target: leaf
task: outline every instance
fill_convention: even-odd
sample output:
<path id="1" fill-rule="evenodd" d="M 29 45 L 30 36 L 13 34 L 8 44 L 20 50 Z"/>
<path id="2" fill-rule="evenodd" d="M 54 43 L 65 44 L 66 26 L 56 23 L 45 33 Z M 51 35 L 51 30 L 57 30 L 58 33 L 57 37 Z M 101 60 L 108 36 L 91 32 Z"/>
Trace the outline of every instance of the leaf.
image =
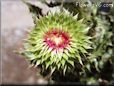
<path id="1" fill-rule="evenodd" d="M 46 54 L 43 58 L 42 60 L 45 61 L 49 58 L 50 58 L 50 54 Z"/>
<path id="2" fill-rule="evenodd" d="M 63 74 L 65 75 L 67 69 L 67 65 L 66 64 L 63 70 Z"/>
<path id="3" fill-rule="evenodd" d="M 44 52 L 45 54 L 44 50 L 45 50 L 47 46 L 45 44 L 42 48 L 40 53 L 43 55 Z"/>
<path id="4" fill-rule="evenodd" d="M 67 52 L 69 51 L 65 49 L 64 52 L 67 56 L 69 56 L 71 55 Z"/>
<path id="5" fill-rule="evenodd" d="M 66 60 L 68 60 L 68 56 L 65 54 L 63 54 L 63 58 Z"/>
<path id="6" fill-rule="evenodd" d="M 79 50 L 83 53 L 89 53 L 82 47 L 80 47 Z"/>
<path id="7" fill-rule="evenodd" d="M 73 18 L 77 20 L 78 18 L 79 13 L 77 13 Z"/>
<path id="8" fill-rule="evenodd" d="M 57 65 L 58 69 L 60 68 L 61 64 L 62 63 L 58 63 Z"/>
<path id="9" fill-rule="evenodd" d="M 54 67 L 52 68 L 51 69 L 51 75 L 52 75 L 56 68 Z"/>
<path id="10" fill-rule="evenodd" d="M 70 47 L 66 49 L 70 49 L 69 50 L 70 53 L 74 53 L 75 55 L 75 49 Z"/>
<path id="11" fill-rule="evenodd" d="M 29 60 L 33 60 L 37 58 L 36 57 L 33 53 L 29 52 L 24 52 L 24 55 L 28 57 Z"/>
<path id="12" fill-rule="evenodd" d="M 84 21 L 84 17 L 83 19 L 78 20 L 78 23 L 82 23 Z"/>
<path id="13" fill-rule="evenodd" d="M 86 67 L 91 73 L 90 64 L 87 64 Z"/>
<path id="14" fill-rule="evenodd" d="M 49 61 L 47 62 L 46 63 L 46 70 L 48 68 L 51 62 Z"/>
<path id="15" fill-rule="evenodd" d="M 74 62 L 70 60 L 66 61 L 74 67 Z"/>
<path id="16" fill-rule="evenodd" d="M 44 50 L 43 54 L 42 55 L 44 56 L 48 54 L 49 54 L 48 51 L 49 47 L 47 46 Z"/>
<path id="17" fill-rule="evenodd" d="M 51 52 L 53 48 L 50 48 L 50 46 L 47 52 L 50 53 Z"/>
<path id="18" fill-rule="evenodd" d="M 96 59 L 94 59 L 94 61 L 95 67 L 98 72 L 100 72 L 99 68 L 98 67 L 98 63 Z"/>
<path id="19" fill-rule="evenodd" d="M 51 53 L 51 57 L 54 57 L 56 54 L 56 50 L 53 50 Z"/>
<path id="20" fill-rule="evenodd" d="M 63 68 L 65 64 L 65 60 L 63 58 L 61 61 L 62 66 Z"/>
<path id="21" fill-rule="evenodd" d="M 36 68 L 40 63 L 42 61 L 38 60 L 37 61 L 35 65 Z"/>
<path id="22" fill-rule="evenodd" d="M 75 56 L 77 57 L 80 64 L 83 65 L 83 63 L 79 54 Z"/>
<path id="23" fill-rule="evenodd" d="M 42 49 L 42 48 L 44 44 L 39 44 L 41 45 L 38 44 L 36 45 L 33 47 L 33 46 L 26 49 L 26 51 L 31 51 L 32 52 Z"/>
<path id="24" fill-rule="evenodd" d="M 93 49 L 90 45 L 86 44 L 82 46 L 86 49 Z"/>
<path id="25" fill-rule="evenodd" d="M 59 52 L 58 50 L 56 55 L 61 61 L 61 59 L 63 55 L 63 50 L 59 50 Z"/>

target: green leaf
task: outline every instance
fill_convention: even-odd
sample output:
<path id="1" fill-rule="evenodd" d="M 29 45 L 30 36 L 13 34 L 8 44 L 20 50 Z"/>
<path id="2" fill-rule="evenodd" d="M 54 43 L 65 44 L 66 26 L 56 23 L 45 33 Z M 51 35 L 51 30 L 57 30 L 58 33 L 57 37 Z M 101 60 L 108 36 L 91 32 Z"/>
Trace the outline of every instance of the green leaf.
<path id="1" fill-rule="evenodd" d="M 86 67 L 91 73 L 90 64 L 87 64 Z"/>
<path id="2" fill-rule="evenodd" d="M 70 55 L 67 49 L 65 49 L 64 52 L 67 56 L 71 56 Z"/>
<path id="3" fill-rule="evenodd" d="M 99 68 L 98 67 L 98 63 L 96 59 L 94 59 L 94 61 L 95 67 L 98 72 L 100 72 Z"/>
<path id="4" fill-rule="evenodd" d="M 68 56 L 65 54 L 63 54 L 63 58 L 66 60 L 68 60 Z"/>
<path id="5" fill-rule="evenodd" d="M 78 18 L 79 13 L 78 13 L 74 16 L 72 17 L 77 20 Z"/>
<path id="6" fill-rule="evenodd" d="M 63 58 L 61 61 L 62 66 L 63 68 L 65 64 L 65 60 Z"/>
<path id="7" fill-rule="evenodd" d="M 33 60 L 37 58 L 38 57 L 34 56 L 36 55 L 30 52 L 24 52 L 25 56 L 27 56 L 29 60 Z"/>
<path id="8" fill-rule="evenodd" d="M 51 63 L 49 60 L 47 63 L 46 61 L 46 70 L 48 68 Z"/>
<path id="9" fill-rule="evenodd" d="M 63 74 L 65 75 L 67 69 L 67 65 L 66 64 L 63 70 Z"/>
<path id="10" fill-rule="evenodd" d="M 93 49 L 90 45 L 86 44 L 85 44 L 82 46 L 86 49 Z"/>
<path id="11" fill-rule="evenodd" d="M 49 48 L 47 52 L 50 53 L 51 52 L 53 48 Z"/>
<path id="12" fill-rule="evenodd" d="M 80 64 L 83 65 L 83 63 L 79 54 L 75 56 L 77 57 Z"/>
<path id="13" fill-rule="evenodd" d="M 42 61 L 38 60 L 37 61 L 35 65 L 36 68 L 40 63 Z"/>
<path id="14" fill-rule="evenodd" d="M 67 62 L 73 66 L 74 68 L 74 61 L 68 60 Z"/>
<path id="15" fill-rule="evenodd" d="M 52 68 L 51 69 L 51 75 L 52 75 L 56 68 L 54 67 Z"/>
<path id="16" fill-rule="evenodd" d="M 79 50 L 83 53 L 88 53 L 83 47 L 79 47 Z"/>
<path id="17" fill-rule="evenodd" d="M 58 69 L 60 69 L 61 64 L 60 61 L 57 65 Z"/>
<path id="18" fill-rule="evenodd" d="M 78 24 L 79 22 L 80 24 L 84 21 L 84 17 L 83 19 L 78 20 Z"/>

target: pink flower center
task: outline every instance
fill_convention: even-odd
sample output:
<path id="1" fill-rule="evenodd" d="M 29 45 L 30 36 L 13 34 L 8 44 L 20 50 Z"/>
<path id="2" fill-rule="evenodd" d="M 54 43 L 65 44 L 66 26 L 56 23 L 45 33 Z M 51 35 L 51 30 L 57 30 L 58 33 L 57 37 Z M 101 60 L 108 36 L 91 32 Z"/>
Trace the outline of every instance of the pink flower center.
<path id="1" fill-rule="evenodd" d="M 68 44 L 69 46 L 70 38 L 70 37 L 68 33 L 61 30 L 59 30 L 55 28 L 56 29 L 53 29 L 45 33 L 44 37 L 44 41 L 50 48 L 57 49 L 62 48 L 62 49 L 66 47 Z"/>

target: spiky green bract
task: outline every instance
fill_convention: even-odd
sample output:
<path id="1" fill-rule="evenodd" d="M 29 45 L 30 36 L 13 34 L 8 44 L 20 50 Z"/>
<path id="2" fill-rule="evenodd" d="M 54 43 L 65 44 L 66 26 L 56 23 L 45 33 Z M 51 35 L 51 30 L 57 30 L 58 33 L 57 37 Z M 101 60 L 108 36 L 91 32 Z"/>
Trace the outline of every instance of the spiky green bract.
<path id="1" fill-rule="evenodd" d="M 77 20 L 78 16 L 79 15 L 73 16 L 64 12 L 60 13 L 49 13 L 49 14 L 45 16 L 40 18 L 37 22 L 36 26 L 33 29 L 29 34 L 29 36 L 25 44 L 25 48 L 24 55 L 36 66 L 41 65 L 42 67 L 42 68 L 51 70 L 51 74 L 52 73 L 56 70 L 61 70 L 65 73 L 67 71 L 72 69 L 75 65 L 74 63 L 76 62 L 82 65 L 83 65 L 82 58 L 80 55 L 80 54 L 85 55 L 87 53 L 86 49 L 91 48 L 90 46 L 91 42 L 89 41 L 90 37 L 89 38 L 86 34 L 88 30 L 88 26 L 87 28 L 85 24 L 83 24 L 83 19 L 79 20 Z M 44 41 L 44 36 L 47 32 L 52 30 L 53 29 L 60 30 L 64 32 L 68 33 L 70 42 L 69 43 L 66 47 L 62 48 L 58 49 L 60 50 L 55 50 L 49 47 Z"/>

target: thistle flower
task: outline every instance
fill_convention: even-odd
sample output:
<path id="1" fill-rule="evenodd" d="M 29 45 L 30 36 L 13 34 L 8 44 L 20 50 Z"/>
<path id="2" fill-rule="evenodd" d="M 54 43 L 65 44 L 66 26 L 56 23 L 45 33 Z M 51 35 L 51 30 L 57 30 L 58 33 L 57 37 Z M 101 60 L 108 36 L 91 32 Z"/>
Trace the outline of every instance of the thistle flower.
<path id="1" fill-rule="evenodd" d="M 78 15 L 73 16 L 72 14 L 69 14 L 65 12 L 57 13 L 50 13 L 43 17 L 39 18 L 39 19 L 36 24 L 36 25 L 32 31 L 31 31 L 27 40 L 24 47 L 25 47 L 24 55 L 36 66 L 41 65 L 45 69 L 50 69 L 52 74 L 55 70 L 62 70 L 65 74 L 66 70 L 69 70 L 71 69 L 76 65 L 73 63 L 77 62 L 82 65 L 83 65 L 82 58 L 80 54 L 86 55 L 84 54 L 89 52 L 85 51 L 89 48 L 90 48 L 90 43 L 92 43 L 88 40 L 91 38 L 86 35 L 88 28 L 83 22 L 83 19 L 79 20 L 78 19 Z"/>

